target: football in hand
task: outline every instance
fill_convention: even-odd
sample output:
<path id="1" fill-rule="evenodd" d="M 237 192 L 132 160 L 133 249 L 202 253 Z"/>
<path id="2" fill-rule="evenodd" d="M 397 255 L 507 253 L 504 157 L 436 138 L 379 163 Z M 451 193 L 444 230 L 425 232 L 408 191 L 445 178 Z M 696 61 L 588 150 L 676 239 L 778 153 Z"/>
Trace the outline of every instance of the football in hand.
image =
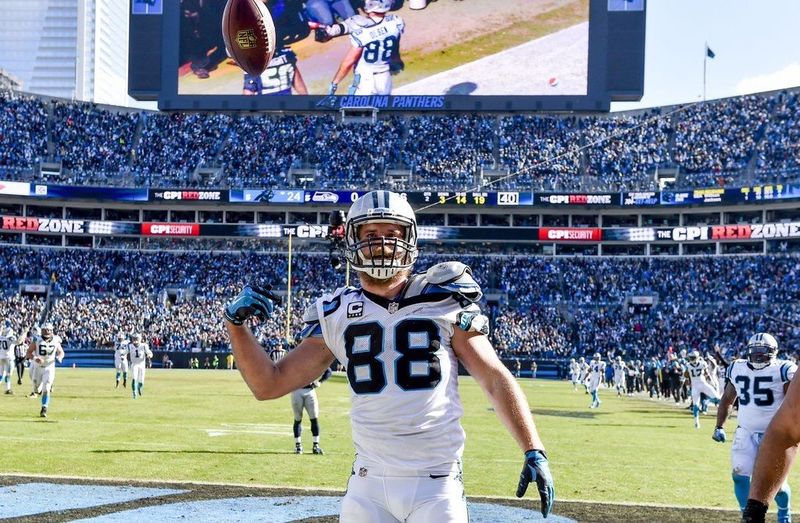
<path id="1" fill-rule="evenodd" d="M 227 0 L 223 13 L 222 24 L 222 31 L 227 53 L 245 71 L 253 75 L 259 75 L 265 71 L 275 51 L 276 41 L 276 33 L 273 19 L 266 5 L 260 0 Z"/>

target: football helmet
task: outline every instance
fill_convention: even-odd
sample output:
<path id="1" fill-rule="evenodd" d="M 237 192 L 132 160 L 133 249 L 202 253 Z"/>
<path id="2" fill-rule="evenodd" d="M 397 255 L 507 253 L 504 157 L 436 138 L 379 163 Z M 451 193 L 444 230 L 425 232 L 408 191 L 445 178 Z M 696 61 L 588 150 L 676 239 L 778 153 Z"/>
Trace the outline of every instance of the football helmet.
<path id="1" fill-rule="evenodd" d="M 418 256 L 417 241 L 417 229 L 415 213 L 406 200 L 396 193 L 382 190 L 368 192 L 353 203 L 347 215 L 345 226 L 345 236 L 346 256 L 352 268 L 380 280 L 388 279 L 401 271 L 412 267 Z M 403 238 L 370 236 L 359 240 L 359 228 L 370 223 L 386 223 L 400 225 L 405 232 Z"/>
<path id="2" fill-rule="evenodd" d="M 593 356 L 593 360 L 596 361 L 600 361 L 601 359 L 601 354 L 599 353 L 595 353 Z"/>
<path id="3" fill-rule="evenodd" d="M 142 339 L 142 335 L 137 333 L 133 335 L 132 339 L 133 343 L 141 343 Z"/>
<path id="4" fill-rule="evenodd" d="M 53 324 L 47 321 L 41 328 L 41 337 L 46 341 L 51 340 L 53 336 L 54 328 Z"/>
<path id="5" fill-rule="evenodd" d="M 622 363 L 622 361 L 623 361 L 621 356 L 619 354 L 617 357 L 616 355 L 615 361 L 618 363 Z"/>
<path id="6" fill-rule="evenodd" d="M 688 354 L 688 360 L 693 363 L 698 361 L 700 357 L 699 351 L 695 350 Z"/>
<path id="7" fill-rule="evenodd" d="M 585 359 L 582 355 L 579 359 L 580 364 L 581 363 L 585 363 Z"/>
<path id="8" fill-rule="evenodd" d="M 568 363 L 573 364 L 577 361 L 573 358 L 570 358 L 570 362 Z"/>
<path id="9" fill-rule="evenodd" d="M 126 337 L 124 333 L 123 332 L 119 332 L 117 335 L 116 339 L 118 343 L 121 343 L 125 341 L 126 339 Z"/>
<path id="10" fill-rule="evenodd" d="M 775 360 L 778 350 L 778 344 L 776 339 L 770 334 L 761 332 L 753 335 L 749 340 L 747 346 L 747 358 L 751 366 L 756 369 L 761 369 L 767 366 Z"/>
<path id="11" fill-rule="evenodd" d="M 364 12 L 369 13 L 386 13 L 390 11 L 393 6 L 394 0 L 365 0 L 364 8 Z"/>

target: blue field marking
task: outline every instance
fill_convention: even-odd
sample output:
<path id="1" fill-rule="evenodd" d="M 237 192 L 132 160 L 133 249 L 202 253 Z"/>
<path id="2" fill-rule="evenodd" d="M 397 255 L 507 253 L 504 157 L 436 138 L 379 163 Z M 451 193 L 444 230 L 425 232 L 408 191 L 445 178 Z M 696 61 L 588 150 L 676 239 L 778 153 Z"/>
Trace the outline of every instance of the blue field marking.
<path id="1" fill-rule="evenodd" d="M 233 523 L 268 521 L 272 523 L 287 523 L 305 518 L 338 515 L 341 498 L 329 496 L 290 496 L 284 497 L 238 498 L 181 502 L 129 510 L 77 521 L 84 523 L 130 523 L 130 521 L 176 521 L 198 523 L 218 523 L 222 521 Z M 485 503 L 468 503 L 470 523 L 480 523 L 544 521 L 539 511 Z M 574 523 L 574 520 L 551 514 L 546 521 L 554 523 Z"/>
<path id="2" fill-rule="evenodd" d="M 18 517 L 39 514 L 45 512 L 93 507 L 102 505 L 126 502 L 146 498 L 183 493 L 187 491 L 181 490 L 122 486 L 72 485 L 48 483 L 23 483 L 0 488 L 0 518 Z"/>

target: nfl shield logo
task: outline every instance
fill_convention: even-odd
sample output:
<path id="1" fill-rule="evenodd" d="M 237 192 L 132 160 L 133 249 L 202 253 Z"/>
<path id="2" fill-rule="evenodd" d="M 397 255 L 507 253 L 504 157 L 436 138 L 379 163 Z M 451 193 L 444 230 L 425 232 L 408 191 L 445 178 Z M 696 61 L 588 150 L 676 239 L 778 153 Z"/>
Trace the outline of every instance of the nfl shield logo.
<path id="1" fill-rule="evenodd" d="M 245 49 L 250 49 L 256 47 L 257 41 L 254 29 L 245 29 L 237 32 L 236 41 L 240 48 Z"/>
<path id="2" fill-rule="evenodd" d="M 388 313 L 393 314 L 397 312 L 399 308 L 399 306 L 397 302 L 391 302 L 388 306 Z"/>

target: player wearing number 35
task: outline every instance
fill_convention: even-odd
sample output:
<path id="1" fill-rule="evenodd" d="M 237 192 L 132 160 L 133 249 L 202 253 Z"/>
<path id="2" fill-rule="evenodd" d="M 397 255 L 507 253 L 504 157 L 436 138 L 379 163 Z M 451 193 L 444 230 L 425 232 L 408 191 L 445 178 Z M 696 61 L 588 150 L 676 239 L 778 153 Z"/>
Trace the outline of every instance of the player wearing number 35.
<path id="1" fill-rule="evenodd" d="M 347 259 L 358 273 L 361 287 L 343 287 L 321 297 L 305 313 L 301 344 L 278 362 L 273 362 L 258 343 L 245 323 L 250 316 L 269 317 L 275 298 L 268 290 L 248 286 L 224 310 L 236 360 L 244 379 L 258 400 L 278 398 L 318 378 L 336 358 L 346 367 L 352 402 L 351 420 L 356 456 L 341 509 L 342 522 L 464 522 L 468 521 L 461 471 L 465 434 L 459 422 L 463 412 L 457 385 L 459 360 L 479 384 L 525 456 L 516 494 L 521 498 L 532 481 L 540 493 L 542 514 L 548 515 L 554 500 L 554 488 L 544 448 L 533 422 L 527 400 L 510 373 L 499 360 L 488 339 L 488 321 L 478 308 L 482 293 L 467 266 L 457 262 L 440 263 L 417 275 L 411 271 L 418 254 L 416 217 L 411 207 L 400 195 L 387 191 L 373 191 L 359 198 L 350 209 L 345 223 Z"/>

